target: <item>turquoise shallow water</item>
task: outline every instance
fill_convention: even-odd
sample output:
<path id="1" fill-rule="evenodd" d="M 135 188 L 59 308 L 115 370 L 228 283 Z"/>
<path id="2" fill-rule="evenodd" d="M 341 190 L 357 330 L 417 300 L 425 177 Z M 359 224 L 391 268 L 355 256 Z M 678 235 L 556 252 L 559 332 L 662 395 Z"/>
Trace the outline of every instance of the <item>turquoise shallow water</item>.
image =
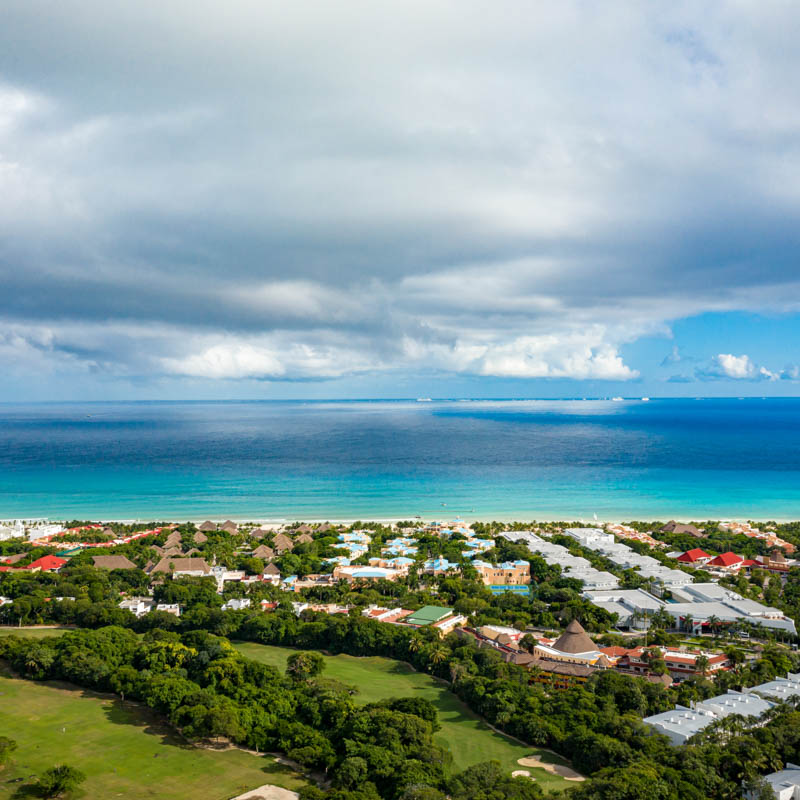
<path id="1" fill-rule="evenodd" d="M 0 518 L 39 516 L 53 518 L 189 519 L 229 517 L 240 519 L 331 519 L 423 517 L 546 519 L 716 518 L 800 519 L 800 399 L 732 400 L 568 401 L 277 403 L 163 403 L 0 406 Z"/>

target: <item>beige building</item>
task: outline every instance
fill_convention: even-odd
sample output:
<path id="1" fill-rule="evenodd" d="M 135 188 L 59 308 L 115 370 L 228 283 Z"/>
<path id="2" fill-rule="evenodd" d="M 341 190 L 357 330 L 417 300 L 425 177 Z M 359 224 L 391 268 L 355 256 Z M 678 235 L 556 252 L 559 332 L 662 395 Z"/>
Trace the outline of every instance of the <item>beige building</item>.
<path id="1" fill-rule="evenodd" d="M 494 565 L 481 561 L 473 561 L 472 563 L 484 584 L 488 586 L 517 586 L 530 584 L 530 566 L 529 562 L 521 560 Z"/>

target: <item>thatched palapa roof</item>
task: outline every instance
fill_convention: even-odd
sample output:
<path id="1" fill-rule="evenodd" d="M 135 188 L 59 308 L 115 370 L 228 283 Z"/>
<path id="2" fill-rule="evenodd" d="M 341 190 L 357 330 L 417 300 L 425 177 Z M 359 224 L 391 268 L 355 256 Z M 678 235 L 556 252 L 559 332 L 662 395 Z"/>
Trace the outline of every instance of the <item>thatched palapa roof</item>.
<path id="1" fill-rule="evenodd" d="M 567 627 L 565 631 L 552 646 L 554 649 L 564 653 L 575 654 L 596 651 L 597 647 L 588 635 L 578 620 L 574 619 Z"/>

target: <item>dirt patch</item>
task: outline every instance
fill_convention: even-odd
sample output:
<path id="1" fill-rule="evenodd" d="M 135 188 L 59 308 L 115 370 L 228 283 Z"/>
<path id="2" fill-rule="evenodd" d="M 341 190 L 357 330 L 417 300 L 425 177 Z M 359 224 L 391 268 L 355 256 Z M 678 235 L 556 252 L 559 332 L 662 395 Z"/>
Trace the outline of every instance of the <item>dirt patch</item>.
<path id="1" fill-rule="evenodd" d="M 297 792 L 292 791 L 279 787 L 268 784 L 265 784 L 255 789 L 235 797 L 231 800 L 296 800 L 300 797 Z"/>
<path id="2" fill-rule="evenodd" d="M 559 776 L 570 781 L 583 781 L 587 779 L 571 768 L 563 765 L 544 762 L 537 756 L 520 758 L 517 763 L 524 767 L 528 767 L 541 768 L 548 772 Z"/>

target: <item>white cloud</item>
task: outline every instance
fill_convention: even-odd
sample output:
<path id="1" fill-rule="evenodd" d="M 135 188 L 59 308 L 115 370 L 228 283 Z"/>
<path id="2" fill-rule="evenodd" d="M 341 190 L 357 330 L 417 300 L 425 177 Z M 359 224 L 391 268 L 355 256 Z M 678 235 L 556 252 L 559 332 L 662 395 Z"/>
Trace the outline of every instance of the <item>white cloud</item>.
<path id="1" fill-rule="evenodd" d="M 746 354 L 738 356 L 731 354 L 717 354 L 706 367 L 696 369 L 696 377 L 705 380 L 730 379 L 735 380 L 762 381 L 775 381 L 781 377 L 781 373 L 774 372 L 753 362 L 751 358 Z"/>
<path id="2" fill-rule="evenodd" d="M 718 354 L 715 359 L 716 363 L 719 367 L 721 373 L 727 377 L 735 379 L 752 379 L 757 373 L 757 368 L 747 355 L 735 356 L 731 354 Z"/>
<path id="3" fill-rule="evenodd" d="M 183 356 L 161 358 L 160 363 L 163 371 L 168 374 L 200 378 L 221 379 L 295 380 L 312 379 L 330 379 L 378 368 L 379 364 L 376 359 L 369 360 L 358 350 L 349 348 L 345 345 L 299 344 L 285 341 L 279 336 L 255 337 L 251 340 L 228 338 L 224 341 L 204 348 L 199 352 L 191 352 Z"/>
<path id="4" fill-rule="evenodd" d="M 623 357 L 625 345 L 644 336 L 667 335 L 672 321 L 703 312 L 800 310 L 795 261 L 800 182 L 779 178 L 800 174 L 800 53 L 792 39 L 800 13 L 791 3 L 767 10 L 755 4 L 605 4 L 601 10 L 576 0 L 544 6 L 501 1 L 491 14 L 477 1 L 315 6 L 232 0 L 223 7 L 208 0 L 141 1 L 134 6 L 87 0 L 83 14 L 43 0 L 6 0 L 0 38 L 0 257 L 0 281 L 5 293 L 0 332 L 51 330 L 54 344 L 33 349 L 48 362 L 124 375 L 170 374 L 222 379 L 290 380 L 405 370 L 497 377 L 632 380 L 639 374 Z M 743 356 L 721 353 L 699 376 L 707 379 L 772 380 L 779 375 Z M 0 361 L 25 369 L 19 345 L 4 345 Z M 664 363 L 690 362 L 676 348 Z"/>

